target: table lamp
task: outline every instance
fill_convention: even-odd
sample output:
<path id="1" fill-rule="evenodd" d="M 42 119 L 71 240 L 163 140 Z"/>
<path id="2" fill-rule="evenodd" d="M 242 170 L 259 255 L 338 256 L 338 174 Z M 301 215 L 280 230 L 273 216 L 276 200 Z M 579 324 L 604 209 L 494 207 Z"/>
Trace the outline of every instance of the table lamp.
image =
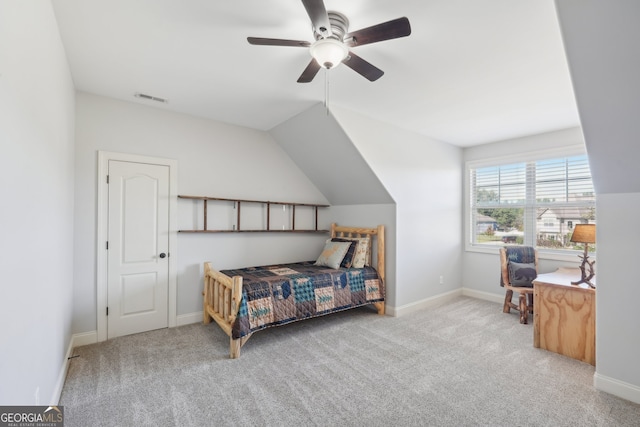
<path id="1" fill-rule="evenodd" d="M 595 274 L 594 269 L 595 260 L 589 262 L 588 255 L 588 243 L 596 243 L 596 233 L 595 224 L 576 224 L 574 231 L 570 240 L 571 242 L 584 244 L 584 255 L 578 255 L 582 259 L 582 263 L 580 267 L 582 275 L 581 280 L 574 282 L 570 282 L 574 285 L 578 285 L 584 282 L 592 288 L 595 288 L 591 281 Z M 589 273 L 587 276 L 586 268 L 587 264 L 589 269 Z"/>

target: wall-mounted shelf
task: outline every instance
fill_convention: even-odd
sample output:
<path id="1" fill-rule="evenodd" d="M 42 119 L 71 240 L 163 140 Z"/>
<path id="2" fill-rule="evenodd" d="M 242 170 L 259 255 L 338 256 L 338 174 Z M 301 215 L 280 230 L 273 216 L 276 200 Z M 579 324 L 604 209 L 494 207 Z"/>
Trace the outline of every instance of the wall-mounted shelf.
<path id="1" fill-rule="evenodd" d="M 222 198 L 199 196 L 178 195 L 178 199 L 185 199 L 201 201 L 203 205 L 202 212 L 203 226 L 201 229 L 185 230 L 178 230 L 182 233 L 210 233 L 265 232 L 327 233 L 330 230 L 318 230 L 318 209 L 329 207 L 329 205 L 298 203 L 266 201 Z M 235 222 L 232 229 L 208 229 L 208 206 L 210 202 L 229 203 L 233 203 L 233 209 L 236 211 L 234 215 Z M 241 226 L 241 207 L 249 205 L 252 206 L 258 205 L 263 206 L 266 210 L 266 224 L 259 228 L 249 228 L 243 229 Z M 314 228 L 308 229 L 296 229 L 296 208 L 301 208 L 312 211 Z M 272 228 L 272 208 L 278 206 L 282 206 L 287 218 L 287 222 L 290 222 L 290 228 L 286 228 L 284 224 L 282 229 L 277 228 Z M 287 206 L 291 212 L 286 213 Z"/>

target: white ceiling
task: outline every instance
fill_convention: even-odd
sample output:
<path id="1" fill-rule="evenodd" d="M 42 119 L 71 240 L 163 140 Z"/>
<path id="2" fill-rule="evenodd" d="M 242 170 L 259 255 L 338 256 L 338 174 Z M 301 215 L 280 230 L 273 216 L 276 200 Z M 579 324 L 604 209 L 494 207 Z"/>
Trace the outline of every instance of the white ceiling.
<path id="1" fill-rule="evenodd" d="M 326 9 L 343 13 L 349 18 L 352 31 L 404 16 L 409 18 L 412 28 L 411 36 L 354 48 L 353 52 L 385 71 L 385 76 L 371 83 L 344 65 L 327 72 L 329 85 L 328 105 L 337 105 L 454 145 L 468 146 L 580 125 L 553 0 L 325 0 Z M 118 99 L 140 103 L 266 131 L 325 99 L 325 70 L 321 70 L 311 84 L 295 83 L 310 59 L 307 48 L 254 46 L 245 41 L 247 36 L 313 41 L 310 21 L 300 0 L 52 0 L 76 89 Z M 166 105 L 133 97 L 138 92 L 169 99 Z"/>

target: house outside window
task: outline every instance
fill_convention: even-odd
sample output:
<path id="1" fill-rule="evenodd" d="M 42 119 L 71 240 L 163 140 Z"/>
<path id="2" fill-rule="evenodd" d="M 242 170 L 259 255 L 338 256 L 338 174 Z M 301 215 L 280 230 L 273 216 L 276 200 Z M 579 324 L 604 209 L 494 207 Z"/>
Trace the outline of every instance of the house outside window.
<path id="1" fill-rule="evenodd" d="M 511 159 L 467 163 L 467 208 L 469 225 L 467 248 L 471 250 L 503 246 L 507 244 L 521 244 L 534 246 L 541 250 L 555 251 L 584 250 L 570 241 L 575 224 L 585 223 L 596 224 L 595 197 L 587 155 L 560 155 L 556 153 L 538 154 L 535 160 L 519 161 Z M 590 245 L 589 250 L 595 250 L 595 245 Z"/>

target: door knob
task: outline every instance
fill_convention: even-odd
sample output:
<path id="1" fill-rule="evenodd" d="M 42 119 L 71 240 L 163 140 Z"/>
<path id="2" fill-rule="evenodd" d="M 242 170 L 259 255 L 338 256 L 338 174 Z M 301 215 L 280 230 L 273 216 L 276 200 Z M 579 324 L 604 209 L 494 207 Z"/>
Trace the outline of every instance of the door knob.
<path id="1" fill-rule="evenodd" d="M 166 254 L 164 253 L 160 253 L 159 257 L 161 258 L 165 258 L 166 256 Z"/>

